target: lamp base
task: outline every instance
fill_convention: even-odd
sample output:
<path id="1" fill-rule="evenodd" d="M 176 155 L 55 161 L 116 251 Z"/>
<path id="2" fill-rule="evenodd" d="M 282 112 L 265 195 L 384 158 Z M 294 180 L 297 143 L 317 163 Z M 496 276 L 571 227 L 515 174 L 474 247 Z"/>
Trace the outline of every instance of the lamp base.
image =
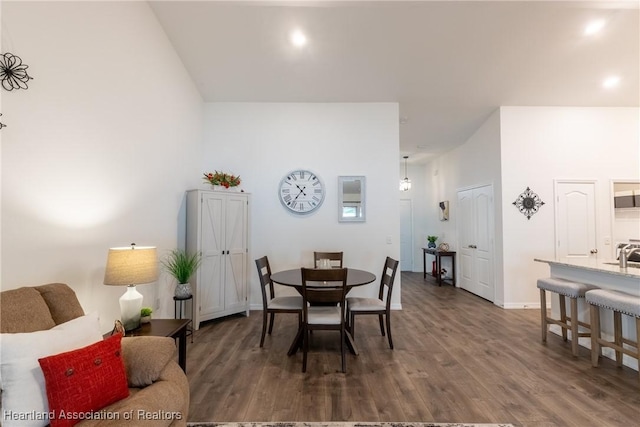
<path id="1" fill-rule="evenodd" d="M 144 296 L 137 291 L 135 285 L 129 285 L 126 292 L 121 296 L 119 300 L 121 312 L 121 321 L 126 331 L 131 331 L 140 327 L 141 309 Z"/>

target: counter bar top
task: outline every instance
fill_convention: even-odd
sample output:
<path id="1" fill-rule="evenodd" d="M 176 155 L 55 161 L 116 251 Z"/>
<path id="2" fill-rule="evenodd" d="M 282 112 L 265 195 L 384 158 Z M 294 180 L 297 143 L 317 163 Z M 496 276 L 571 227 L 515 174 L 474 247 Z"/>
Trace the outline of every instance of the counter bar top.
<path id="1" fill-rule="evenodd" d="M 620 268 L 617 260 L 590 258 L 563 258 L 555 260 L 556 259 L 541 259 L 535 258 L 534 261 L 546 263 L 552 266 L 568 267 L 592 271 L 631 278 L 635 278 L 640 280 L 640 263 L 628 262 L 628 268 Z"/>

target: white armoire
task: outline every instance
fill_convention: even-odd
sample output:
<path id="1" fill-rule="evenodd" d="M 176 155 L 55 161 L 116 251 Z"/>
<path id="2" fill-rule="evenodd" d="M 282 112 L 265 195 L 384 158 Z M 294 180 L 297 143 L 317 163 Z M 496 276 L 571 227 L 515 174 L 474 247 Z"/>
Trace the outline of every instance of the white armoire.
<path id="1" fill-rule="evenodd" d="M 243 312 L 249 315 L 249 211 L 248 207 L 250 195 L 244 192 L 224 191 L 191 190 L 187 192 L 186 248 L 189 253 L 198 252 L 202 254 L 202 262 L 192 281 L 194 300 L 193 326 L 197 330 L 203 321 Z"/>

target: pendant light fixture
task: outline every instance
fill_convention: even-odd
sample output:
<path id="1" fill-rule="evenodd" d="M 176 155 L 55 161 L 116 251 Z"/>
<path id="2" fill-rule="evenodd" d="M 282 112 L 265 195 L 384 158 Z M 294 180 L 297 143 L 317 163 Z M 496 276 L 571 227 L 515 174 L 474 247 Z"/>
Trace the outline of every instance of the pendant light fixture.
<path id="1" fill-rule="evenodd" d="M 405 161 L 405 177 L 404 179 L 400 181 L 399 190 L 402 191 L 407 191 L 411 189 L 411 181 L 408 177 L 407 172 L 407 162 L 408 156 L 403 156 L 403 157 Z"/>

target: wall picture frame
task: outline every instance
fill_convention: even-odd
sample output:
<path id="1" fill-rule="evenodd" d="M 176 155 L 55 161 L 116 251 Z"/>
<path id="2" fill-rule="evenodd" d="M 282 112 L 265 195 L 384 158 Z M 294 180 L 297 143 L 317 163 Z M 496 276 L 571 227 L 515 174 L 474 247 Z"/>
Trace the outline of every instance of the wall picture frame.
<path id="1" fill-rule="evenodd" d="M 439 215 L 440 221 L 448 221 L 449 219 L 449 201 L 442 201 L 440 202 L 439 203 Z"/>

